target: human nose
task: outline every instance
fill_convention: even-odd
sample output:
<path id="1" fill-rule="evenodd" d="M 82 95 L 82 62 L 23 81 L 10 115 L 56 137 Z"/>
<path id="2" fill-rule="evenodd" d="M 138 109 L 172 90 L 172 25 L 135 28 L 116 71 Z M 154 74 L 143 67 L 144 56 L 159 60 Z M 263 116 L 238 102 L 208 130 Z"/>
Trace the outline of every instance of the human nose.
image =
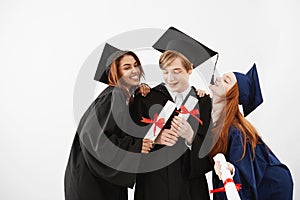
<path id="1" fill-rule="evenodd" d="M 173 81 L 174 79 L 174 75 L 171 73 L 169 73 L 168 76 L 168 81 Z"/>
<path id="2" fill-rule="evenodd" d="M 132 73 L 138 73 L 139 69 L 137 68 L 139 67 L 133 66 L 131 72 Z"/>

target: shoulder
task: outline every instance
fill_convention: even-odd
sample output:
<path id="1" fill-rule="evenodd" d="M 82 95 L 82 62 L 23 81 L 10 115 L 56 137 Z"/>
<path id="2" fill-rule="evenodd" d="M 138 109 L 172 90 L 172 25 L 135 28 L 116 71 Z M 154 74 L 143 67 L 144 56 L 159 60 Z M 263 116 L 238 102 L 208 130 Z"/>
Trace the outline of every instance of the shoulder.
<path id="1" fill-rule="evenodd" d="M 121 102 L 126 103 L 126 98 L 124 93 L 120 88 L 112 86 L 109 86 L 103 90 L 96 99 L 95 102 L 97 104 L 105 104 L 107 105 L 112 103 L 113 102 Z"/>
<path id="2" fill-rule="evenodd" d="M 229 143 L 243 143 L 243 136 L 240 130 L 236 127 L 232 125 L 231 125 L 228 130 L 228 139 Z"/>
<path id="3" fill-rule="evenodd" d="M 197 98 L 200 103 L 205 103 L 203 104 L 207 103 L 211 104 L 212 101 L 209 95 L 208 94 L 204 94 L 206 95 L 202 97 L 199 97 L 197 94 L 196 88 L 193 86 L 192 85 L 192 89 L 195 93 Z"/>
<path id="4" fill-rule="evenodd" d="M 163 83 L 162 83 L 158 85 L 154 87 L 153 87 L 147 95 L 146 97 L 142 96 L 141 94 L 137 94 L 134 98 L 134 103 L 137 102 L 155 102 L 159 100 L 159 99 L 163 99 L 164 96 L 167 96 L 167 90 Z"/>
<path id="5" fill-rule="evenodd" d="M 229 130 L 229 134 L 234 135 L 240 135 L 241 132 L 240 131 L 238 128 L 232 125 L 230 126 L 228 132 Z"/>

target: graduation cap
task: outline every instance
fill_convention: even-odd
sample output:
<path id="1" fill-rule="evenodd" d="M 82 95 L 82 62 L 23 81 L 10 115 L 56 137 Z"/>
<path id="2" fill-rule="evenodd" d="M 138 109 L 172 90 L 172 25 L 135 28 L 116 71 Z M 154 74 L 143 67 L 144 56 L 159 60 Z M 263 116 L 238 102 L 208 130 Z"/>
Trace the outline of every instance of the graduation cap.
<path id="1" fill-rule="evenodd" d="M 126 53 L 126 51 L 122 51 L 111 45 L 107 43 L 106 43 L 103 49 L 98 65 L 94 78 L 94 80 L 102 82 L 106 84 L 108 83 L 108 75 L 110 68 L 110 66 L 114 59 Z"/>
<path id="2" fill-rule="evenodd" d="M 212 82 L 213 82 L 216 65 L 218 58 L 218 53 L 212 50 L 191 37 L 179 30 L 173 27 L 170 27 L 159 39 L 152 47 L 159 51 L 163 52 L 167 50 L 173 50 L 181 53 L 192 63 L 194 68 L 195 68 L 210 58 L 216 55 L 217 55 L 217 59 L 216 60 L 212 77 Z"/>
<path id="3" fill-rule="evenodd" d="M 234 72 L 235 75 L 237 80 L 239 91 L 239 104 L 241 104 L 243 108 L 244 115 L 245 117 L 249 114 L 260 105 L 263 101 L 262 95 L 260 87 L 257 71 L 255 63 L 249 71 L 248 71 L 246 75 L 238 72 Z"/>

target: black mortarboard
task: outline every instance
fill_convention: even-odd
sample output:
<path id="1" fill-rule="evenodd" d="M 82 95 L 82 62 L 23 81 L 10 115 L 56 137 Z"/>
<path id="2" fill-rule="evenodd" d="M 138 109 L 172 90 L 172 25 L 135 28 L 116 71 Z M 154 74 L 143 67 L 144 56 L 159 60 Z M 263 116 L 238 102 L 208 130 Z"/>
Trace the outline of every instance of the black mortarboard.
<path id="1" fill-rule="evenodd" d="M 241 104 L 243 108 L 244 115 L 245 117 L 249 114 L 260 105 L 263 101 L 262 95 L 260 87 L 257 71 L 255 63 L 252 68 L 248 71 L 246 75 L 238 72 L 234 72 L 235 75 L 237 80 L 239 91 L 239 104 Z"/>
<path id="2" fill-rule="evenodd" d="M 108 82 L 108 73 L 110 69 L 110 66 L 113 60 L 119 56 L 120 56 L 125 53 L 124 52 L 111 45 L 107 43 L 106 43 L 103 49 L 98 65 L 94 78 L 94 80 L 102 82 L 107 84 Z"/>
<path id="3" fill-rule="evenodd" d="M 193 63 L 194 68 L 195 68 L 210 58 L 216 55 L 218 55 L 218 53 L 210 49 L 196 40 L 179 30 L 173 27 L 170 27 L 159 39 L 153 46 L 153 48 L 157 49 L 158 51 L 163 52 L 167 50 L 174 50 L 181 53 L 187 58 L 188 58 L 191 63 Z"/>

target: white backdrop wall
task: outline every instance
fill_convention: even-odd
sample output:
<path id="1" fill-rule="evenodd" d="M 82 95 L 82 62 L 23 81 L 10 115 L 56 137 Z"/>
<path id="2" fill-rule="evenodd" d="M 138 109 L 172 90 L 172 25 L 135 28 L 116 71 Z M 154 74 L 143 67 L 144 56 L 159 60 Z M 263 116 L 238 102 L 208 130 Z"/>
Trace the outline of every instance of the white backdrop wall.
<path id="1" fill-rule="evenodd" d="M 264 99 L 264 103 L 248 118 L 256 127 L 272 150 L 291 170 L 295 182 L 294 199 L 300 199 L 299 187 L 300 175 L 297 171 L 300 167 L 299 157 L 296 153 L 299 137 L 299 76 L 300 26 L 299 1 L 293 0 L 277 1 L 265 0 L 187 1 L 140 1 L 136 0 L 120 1 L 84 1 L 0 0 L 0 137 L 0 200 L 17 200 L 21 199 L 40 200 L 64 199 L 63 192 L 63 176 L 76 128 L 73 112 L 73 95 L 76 79 L 83 63 L 94 49 L 111 37 L 127 31 L 144 28 L 157 28 L 166 29 L 170 26 L 174 26 L 193 36 L 220 53 L 218 67 L 220 72 L 237 71 L 245 72 L 252 66 L 253 62 L 257 63 Z"/>

